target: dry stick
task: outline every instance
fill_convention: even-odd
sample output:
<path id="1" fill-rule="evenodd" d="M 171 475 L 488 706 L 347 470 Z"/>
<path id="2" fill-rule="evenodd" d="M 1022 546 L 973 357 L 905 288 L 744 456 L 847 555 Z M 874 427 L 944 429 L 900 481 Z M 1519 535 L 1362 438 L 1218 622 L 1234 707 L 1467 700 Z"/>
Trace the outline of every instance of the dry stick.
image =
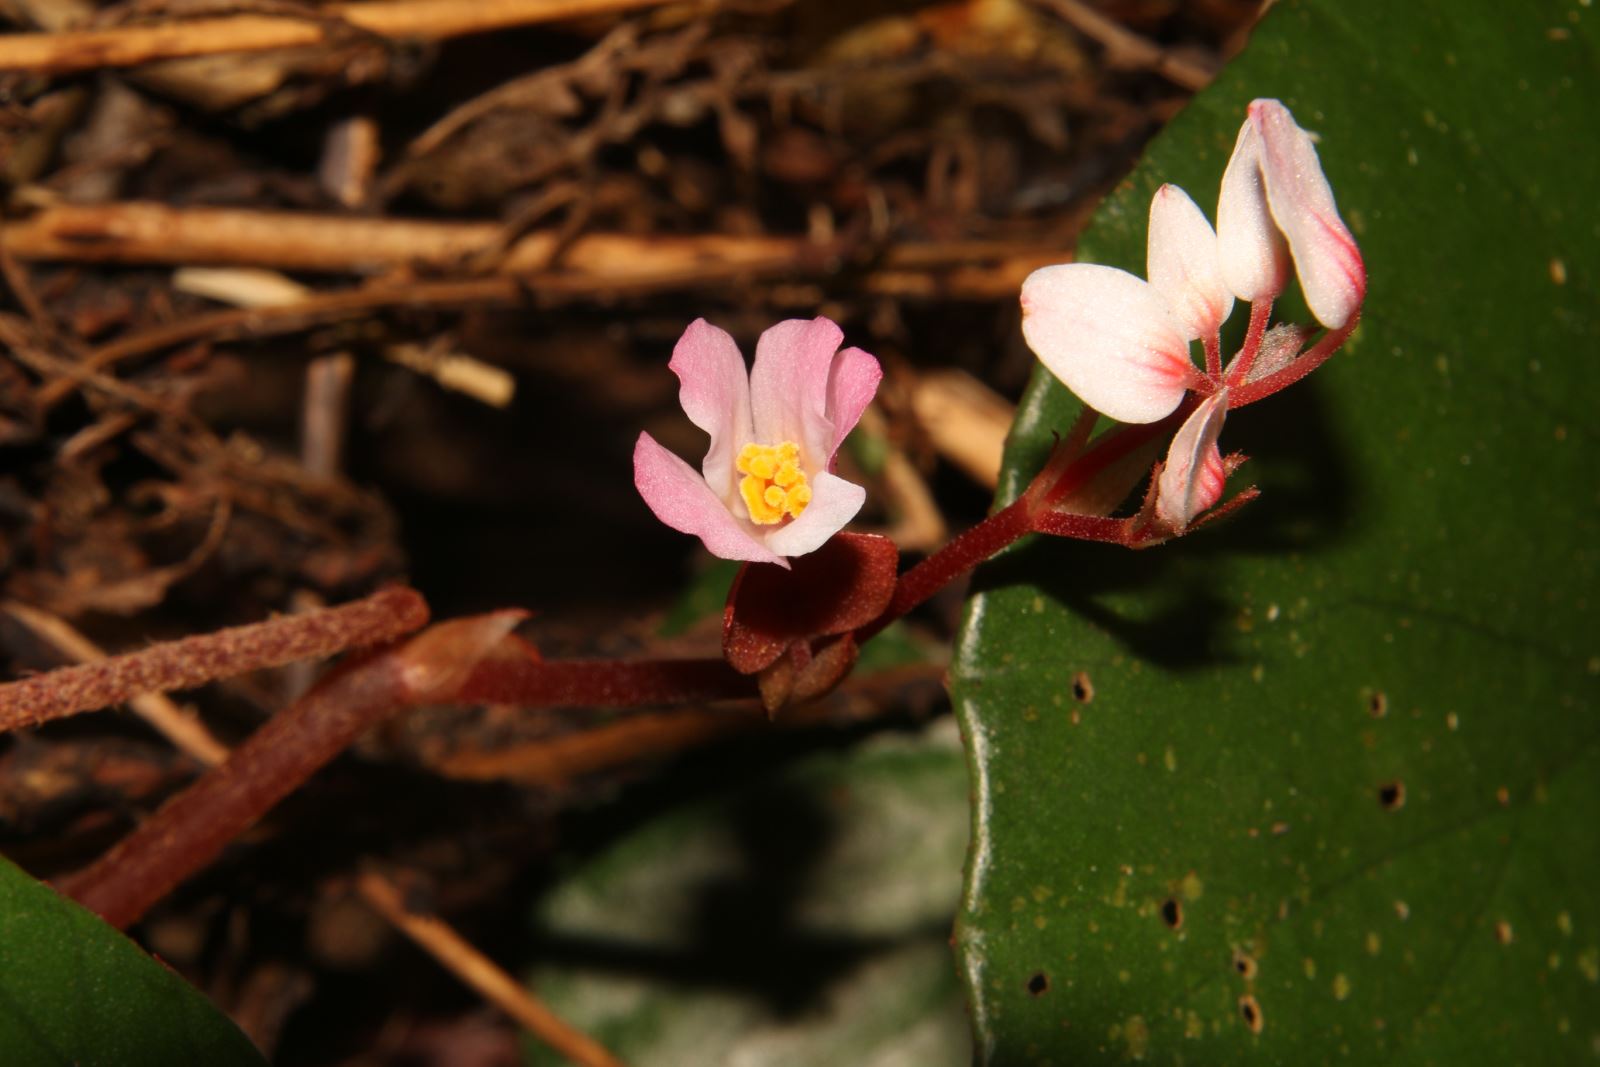
<path id="1" fill-rule="evenodd" d="M 410 911 L 396 885 L 370 872 L 362 876 L 356 885 L 361 896 L 380 914 L 461 979 L 564 1056 L 583 1067 L 621 1067 L 621 1062 L 589 1036 L 575 1029 L 530 994 L 511 977 L 439 919 Z"/>
<path id="2" fill-rule="evenodd" d="M 292 270 L 355 272 L 398 267 L 452 270 L 495 245 L 505 232 L 499 223 L 428 221 L 202 207 L 177 208 L 150 202 L 135 201 L 93 205 L 57 204 L 0 227 L 0 238 L 16 258 L 94 262 L 244 265 Z M 562 265 L 570 273 L 602 276 L 615 280 L 670 274 L 715 263 L 747 269 L 792 263 L 804 253 L 821 251 L 797 238 L 718 235 L 638 237 L 611 233 L 581 237 L 564 250 Z M 511 274 L 543 270 L 562 246 L 559 233 L 538 230 L 519 239 L 497 266 Z"/>
<path id="3" fill-rule="evenodd" d="M 189 688 L 215 679 L 386 641 L 422 626 L 427 620 L 427 605 L 415 591 L 398 587 L 318 613 L 289 616 L 169 642 L 101 661 L 66 668 L 0 686 L 0 733 L 126 701 L 143 694 Z"/>
<path id="4" fill-rule="evenodd" d="M 1151 69 L 1180 87 L 1196 92 L 1206 87 L 1214 79 L 1215 71 L 1179 56 L 1126 28 L 1081 0 L 1034 0 L 1039 4 L 1052 10 L 1081 33 L 1105 47 L 1113 66 Z"/>
<path id="5" fill-rule="evenodd" d="M 0 72 L 25 70 L 37 73 L 60 73 L 136 65 L 163 59 L 312 46 L 329 41 L 342 21 L 355 29 L 390 39 L 442 39 L 504 28 L 660 6 L 669 0 L 372 0 L 368 2 L 335 4 L 318 10 L 321 19 L 266 15 L 241 15 L 99 29 L 0 36 Z"/>
<path id="6" fill-rule="evenodd" d="M 497 245 L 505 230 L 496 222 L 452 222 L 199 207 L 177 208 L 150 202 L 132 201 L 95 205 L 58 204 L 0 226 L 0 240 L 16 259 L 143 264 L 223 264 L 339 273 L 423 269 L 449 273 Z M 569 293 L 660 288 L 718 278 L 819 271 L 831 266 L 843 249 L 797 237 L 717 234 L 641 236 L 592 232 L 569 241 L 558 231 L 544 229 L 521 236 L 494 265 L 533 292 Z M 987 300 L 1013 291 L 1030 270 L 1065 258 L 1056 245 L 999 241 L 957 241 L 888 245 L 864 281 L 866 289 L 892 295 L 954 295 Z M 489 281 L 440 283 L 460 286 L 459 299 L 482 299 Z M 943 286 L 925 277 L 932 271 L 950 271 L 951 281 Z M 550 265 L 559 251 L 559 272 Z"/>
<path id="7" fill-rule="evenodd" d="M 214 765 L 226 757 L 229 749 L 216 739 L 198 718 L 160 693 L 147 693 L 127 701 L 135 712 L 182 751 L 204 765 Z M 105 660 L 106 654 L 84 635 L 59 617 L 16 601 L 6 601 L 0 607 L 40 637 L 70 657 L 84 663 Z"/>

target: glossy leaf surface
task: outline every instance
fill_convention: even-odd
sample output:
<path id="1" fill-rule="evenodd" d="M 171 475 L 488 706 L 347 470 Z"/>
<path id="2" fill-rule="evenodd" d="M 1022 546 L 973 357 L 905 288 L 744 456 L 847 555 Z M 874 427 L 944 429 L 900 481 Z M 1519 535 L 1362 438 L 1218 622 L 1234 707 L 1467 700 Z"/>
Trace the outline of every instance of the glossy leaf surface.
<path id="1" fill-rule="evenodd" d="M 4 860 L 0 860 L 0 1061 L 10 1067 L 260 1067 L 265 1064 L 245 1036 L 203 996 L 113 928 Z"/>

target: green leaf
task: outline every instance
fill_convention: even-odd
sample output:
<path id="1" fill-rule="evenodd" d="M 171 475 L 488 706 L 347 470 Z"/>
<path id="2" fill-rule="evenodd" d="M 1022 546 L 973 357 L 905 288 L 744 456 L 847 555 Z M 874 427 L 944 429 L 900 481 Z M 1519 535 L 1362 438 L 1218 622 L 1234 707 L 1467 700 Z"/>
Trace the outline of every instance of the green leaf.
<path id="1" fill-rule="evenodd" d="M 0 858 L 0 1061 L 8 1067 L 173 1067 L 263 1067 L 264 1062 L 245 1036 L 192 987 L 95 916 Z"/>
<path id="2" fill-rule="evenodd" d="M 1487 3 L 1300 0 L 1277 5 L 1236 64 L 1156 141 L 1139 171 L 1104 205 L 1079 257 L 1142 272 L 1148 197 L 1163 180 L 1184 185 L 1208 209 L 1249 98 L 1279 96 L 1320 139 L 1323 162 L 1370 267 L 1369 301 L 1357 340 L 1305 383 L 1229 419 L 1223 445 L 1254 456 L 1234 486 L 1257 482 L 1265 495 L 1229 522 L 1149 553 L 1067 542 L 1029 542 L 982 571 L 952 674 L 975 780 L 975 832 L 957 941 L 985 1064 L 1122 1062 L 1483 1064 L 1592 1062 L 1600 1041 L 1600 856 L 1592 827 L 1600 806 L 1596 468 L 1594 402 L 1600 394 L 1600 232 L 1596 223 L 1597 19 L 1587 0 Z M 1076 412 L 1076 402 L 1041 371 L 1023 404 L 1003 486 L 1014 495 Z"/>
<path id="3" fill-rule="evenodd" d="M 534 991 L 634 1067 L 751 1063 L 774 1067 L 905 1063 L 925 1067 L 965 1067 L 972 1057 L 965 1011 L 947 946 L 967 828 L 965 770 L 953 725 L 947 720 L 917 737 L 880 737 L 847 752 L 813 755 L 778 772 L 761 770 L 649 820 L 573 870 L 537 905 Z M 555 1054 L 529 1043 L 528 1063 L 556 1065 Z"/>

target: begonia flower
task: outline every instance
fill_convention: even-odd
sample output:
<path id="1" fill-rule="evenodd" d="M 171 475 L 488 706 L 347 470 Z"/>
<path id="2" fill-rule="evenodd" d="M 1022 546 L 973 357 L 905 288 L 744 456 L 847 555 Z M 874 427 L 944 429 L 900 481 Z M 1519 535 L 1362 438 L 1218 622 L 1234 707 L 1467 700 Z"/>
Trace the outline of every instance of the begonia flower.
<path id="1" fill-rule="evenodd" d="M 1275 298 L 1285 287 L 1291 258 L 1309 307 L 1319 322 L 1333 330 L 1345 325 L 1364 299 L 1367 278 L 1359 249 L 1339 215 L 1311 135 L 1297 125 L 1288 109 L 1278 100 L 1259 99 L 1251 103 L 1222 180 L 1217 213 L 1218 246 L 1222 273 L 1233 293 L 1247 302 Z"/>
<path id="2" fill-rule="evenodd" d="M 1190 357 L 1189 342 L 1216 331 L 1234 304 L 1217 268 L 1216 235 L 1197 205 L 1177 186 L 1163 185 L 1152 201 L 1147 262 L 1148 281 L 1116 268 L 1093 264 L 1061 264 L 1035 270 L 1024 282 L 1021 293 L 1023 337 L 1044 364 L 1086 404 L 1121 422 L 1152 423 L 1170 414 L 1200 377 Z"/>
<path id="3" fill-rule="evenodd" d="M 830 319 L 781 321 L 761 334 L 750 371 L 731 335 L 701 319 L 691 324 L 677 343 L 669 366 L 680 379 L 680 403 L 692 422 L 711 437 L 699 472 L 644 432 L 637 441 L 634 456 L 635 484 L 649 507 L 667 525 L 700 538 L 710 552 L 726 559 L 787 565 L 786 557 L 804 555 L 820 547 L 854 517 L 865 501 L 865 489 L 832 473 L 836 452 L 873 397 L 883 374 L 876 358 L 858 348 L 839 349 L 844 334 Z"/>
<path id="4" fill-rule="evenodd" d="M 1240 459 L 1223 460 L 1217 441 L 1229 406 L 1254 402 L 1298 380 L 1333 355 L 1355 329 L 1367 281 L 1360 251 L 1338 212 L 1311 135 L 1299 127 L 1281 102 L 1265 99 L 1252 102 L 1220 185 L 1216 230 L 1182 189 L 1164 184 L 1151 199 L 1145 280 L 1117 268 L 1086 263 L 1044 267 L 1026 278 L 1021 293 L 1023 335 L 1043 364 L 1092 410 L 1127 423 L 1157 423 L 1179 409 L 1192 391 L 1199 399 L 1175 435 L 1139 515 L 1126 530 L 1052 520 L 1054 528 L 1144 546 L 1182 533 L 1221 499 L 1225 480 Z M 1270 325 L 1272 307 L 1294 268 L 1311 311 L 1326 330 L 1292 324 Z M 1221 349 L 1222 329 L 1237 298 L 1252 304 L 1241 350 L 1224 366 Z M 1061 506 L 1082 487 L 1051 505 L 1080 520 L 1085 514 Z M 1204 370 L 1197 366 L 1190 349 L 1197 339 L 1204 351 Z M 1254 495 L 1251 489 L 1224 507 L 1225 511 Z M 1141 523 L 1154 522 L 1153 535 Z"/>
<path id="5" fill-rule="evenodd" d="M 1174 435 L 1160 476 L 1157 481 L 1154 511 L 1158 519 L 1173 532 L 1181 533 L 1200 514 L 1215 505 L 1222 496 L 1227 471 L 1217 443 L 1227 411 L 1227 389 L 1222 389 L 1199 404 Z"/>

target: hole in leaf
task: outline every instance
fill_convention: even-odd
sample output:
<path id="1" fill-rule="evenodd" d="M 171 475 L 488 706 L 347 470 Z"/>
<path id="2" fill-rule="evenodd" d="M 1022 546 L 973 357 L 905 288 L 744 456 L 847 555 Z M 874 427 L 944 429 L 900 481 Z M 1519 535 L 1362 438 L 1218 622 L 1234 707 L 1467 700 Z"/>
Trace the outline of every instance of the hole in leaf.
<path id="1" fill-rule="evenodd" d="M 1161 917 L 1168 927 L 1174 930 L 1181 929 L 1183 922 L 1183 912 L 1181 903 L 1175 898 L 1169 897 L 1160 904 Z"/>
<path id="2" fill-rule="evenodd" d="M 1372 690 L 1368 696 L 1368 707 L 1370 715 L 1374 718 L 1382 718 L 1386 716 L 1388 708 L 1388 702 L 1386 694 L 1380 691 Z"/>
<path id="3" fill-rule="evenodd" d="M 1040 997 L 1049 990 L 1049 978 L 1043 971 L 1034 973 L 1027 981 L 1027 990 L 1031 996 Z"/>
<path id="4" fill-rule="evenodd" d="M 1258 972 L 1258 964 L 1254 958 L 1242 950 L 1235 949 L 1232 959 L 1233 969 L 1246 980 L 1253 980 Z"/>
<path id="5" fill-rule="evenodd" d="M 1080 703 L 1087 704 L 1093 700 L 1095 691 L 1088 673 L 1084 671 L 1079 671 L 1074 674 L 1072 681 L 1072 690 L 1074 698 Z"/>
<path id="6" fill-rule="evenodd" d="M 1398 779 L 1379 787 L 1378 796 L 1381 806 L 1388 811 L 1396 811 L 1405 805 L 1406 793 L 1404 782 Z"/>
<path id="7" fill-rule="evenodd" d="M 1239 999 L 1239 1007 L 1243 1020 L 1252 1033 L 1260 1033 L 1264 1027 L 1264 1022 L 1260 1006 L 1255 997 L 1251 995 L 1245 995 Z"/>

